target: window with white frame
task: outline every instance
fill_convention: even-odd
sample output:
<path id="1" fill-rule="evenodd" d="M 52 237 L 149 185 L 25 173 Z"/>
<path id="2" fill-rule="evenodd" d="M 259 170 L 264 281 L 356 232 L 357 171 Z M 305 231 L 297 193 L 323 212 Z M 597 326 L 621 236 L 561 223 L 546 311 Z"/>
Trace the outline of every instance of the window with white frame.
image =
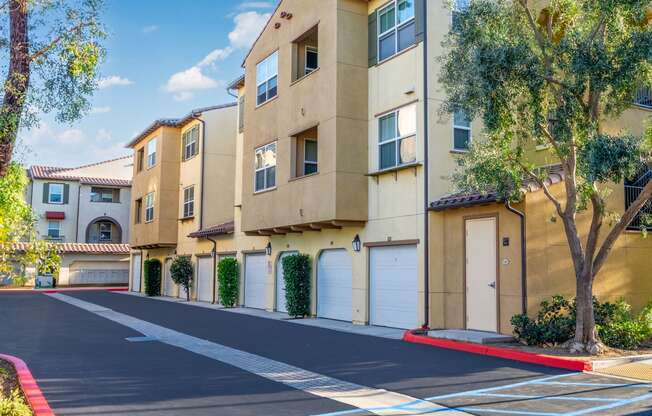
<path id="1" fill-rule="evenodd" d="M 306 75 L 312 72 L 318 68 L 318 48 L 311 46 L 306 46 L 305 53 L 305 73 Z"/>
<path id="2" fill-rule="evenodd" d="M 460 12 L 464 11 L 469 6 L 470 0 L 455 0 L 453 4 L 452 17 L 452 26 L 455 31 L 459 28 L 459 18 Z"/>
<path id="3" fill-rule="evenodd" d="M 99 222 L 98 227 L 99 225 L 99 241 L 105 242 L 107 241 L 111 241 L 112 239 L 112 228 L 113 224 L 110 222 L 107 221 L 103 222 Z"/>
<path id="4" fill-rule="evenodd" d="M 154 194 L 153 192 L 146 194 L 145 201 L 145 222 L 149 222 L 153 221 L 154 217 Z"/>
<path id="5" fill-rule="evenodd" d="M 315 173 L 318 171 L 318 144 L 317 140 L 306 139 L 304 142 L 304 175 Z"/>
<path id="6" fill-rule="evenodd" d="M 48 222 L 47 237 L 51 239 L 57 239 L 61 238 L 60 229 L 60 221 L 56 220 L 49 220 Z"/>
<path id="7" fill-rule="evenodd" d="M 183 133 L 183 160 L 187 160 L 198 154 L 198 150 L 199 130 L 199 126 L 195 124 L 195 126 Z"/>
<path id="8" fill-rule="evenodd" d="M 416 160 L 416 104 L 411 104 L 380 117 L 379 122 L 379 166 L 380 170 L 387 169 L 415 162 Z"/>
<path id="9" fill-rule="evenodd" d="M 460 151 L 468 151 L 471 140 L 471 125 L 465 112 L 459 110 L 454 113 L 453 120 L 453 149 Z"/>
<path id="10" fill-rule="evenodd" d="M 276 142 L 259 147 L 255 151 L 255 186 L 254 188 L 256 192 L 272 188 L 276 186 Z"/>
<path id="11" fill-rule="evenodd" d="M 120 193 L 119 189 L 107 188 L 91 187 L 91 202 L 115 203 L 119 202 L 119 193 Z"/>
<path id="12" fill-rule="evenodd" d="M 156 165 L 156 156 L 157 138 L 152 138 L 147 144 L 147 167 L 150 168 Z"/>
<path id="13" fill-rule="evenodd" d="M 258 106 L 277 96 L 278 56 L 278 51 L 272 54 L 259 63 L 256 67 L 257 102 Z"/>
<path id="14" fill-rule="evenodd" d="M 53 204 L 63 204 L 64 200 L 64 184 L 58 183 L 51 183 L 48 187 L 48 203 Z"/>
<path id="15" fill-rule="evenodd" d="M 378 11 L 378 45 L 379 61 L 382 61 L 415 44 L 416 38 L 415 0 L 393 0 L 391 3 Z"/>
<path id="16" fill-rule="evenodd" d="M 185 188 L 183 192 L 183 218 L 189 218 L 194 216 L 194 185 Z"/>

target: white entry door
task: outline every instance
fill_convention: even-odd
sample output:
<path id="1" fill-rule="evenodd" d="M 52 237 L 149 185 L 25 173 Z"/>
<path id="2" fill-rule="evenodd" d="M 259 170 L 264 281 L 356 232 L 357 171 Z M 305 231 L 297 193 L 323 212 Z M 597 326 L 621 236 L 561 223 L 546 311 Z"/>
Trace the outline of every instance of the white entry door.
<path id="1" fill-rule="evenodd" d="M 317 316 L 320 317 L 348 321 L 352 321 L 352 262 L 351 257 L 345 249 L 335 249 L 333 250 L 326 250 L 322 252 L 318 260 L 317 279 Z"/>
<path id="2" fill-rule="evenodd" d="M 419 324 L 418 309 L 417 249 L 415 245 L 375 247 L 370 248 L 370 324 L 395 328 L 412 329 L 417 328 Z"/>
<path id="3" fill-rule="evenodd" d="M 132 283 L 131 290 L 135 292 L 141 292 L 141 254 L 133 254 L 132 257 L 132 265 L 131 263 L 132 271 Z"/>
<path id="4" fill-rule="evenodd" d="M 172 259 L 166 259 L 164 265 L 164 274 L 163 278 L 165 283 L 164 284 L 164 292 L 165 296 L 173 297 L 175 296 L 176 286 L 173 281 L 171 277 L 170 269 L 172 261 Z"/>
<path id="5" fill-rule="evenodd" d="M 197 268 L 197 297 L 198 301 L 213 302 L 213 290 L 214 286 L 213 283 L 214 279 L 213 266 L 213 258 L 209 256 L 202 257 L 198 257 Z"/>
<path id="6" fill-rule="evenodd" d="M 496 287 L 497 283 L 496 242 L 496 218 L 483 218 L 479 219 L 467 220 L 465 225 L 466 231 L 466 328 L 468 329 L 497 332 L 497 292 Z"/>
<path id="7" fill-rule="evenodd" d="M 265 309 L 266 305 L 266 273 L 267 257 L 265 253 L 258 253 L 254 254 L 245 254 L 245 273 L 244 280 L 245 306 L 252 308 Z"/>
<path id="8" fill-rule="evenodd" d="M 297 252 L 283 252 L 279 257 L 276 267 L 276 310 L 280 312 L 287 312 L 286 307 L 285 284 L 282 262 L 283 258 L 284 258 L 290 255 L 297 254 Z"/>

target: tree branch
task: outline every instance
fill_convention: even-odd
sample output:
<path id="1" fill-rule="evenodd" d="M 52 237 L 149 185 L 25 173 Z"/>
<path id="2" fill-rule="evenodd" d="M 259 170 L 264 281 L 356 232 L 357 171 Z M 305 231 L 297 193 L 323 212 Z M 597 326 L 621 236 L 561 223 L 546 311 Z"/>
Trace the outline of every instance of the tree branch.
<path id="1" fill-rule="evenodd" d="M 34 53 L 29 57 L 31 62 L 46 54 L 60 43 L 66 35 L 74 33 L 79 33 L 82 29 L 86 27 L 91 26 L 91 23 L 86 22 L 82 22 L 67 30 L 63 33 L 54 38 L 50 43 Z"/>
<path id="2" fill-rule="evenodd" d="M 557 212 L 560 217 L 564 215 L 561 204 L 555 196 L 551 193 L 547 184 L 526 166 L 521 162 L 517 160 L 513 159 L 511 160 L 518 165 L 523 171 L 527 175 L 542 188 L 543 191 L 547 198 L 552 202 L 555 207 Z"/>
<path id="3" fill-rule="evenodd" d="M 597 187 L 593 184 L 593 190 L 594 192 L 591 196 L 592 210 L 593 210 L 591 223 L 587 239 L 585 255 L 586 258 L 584 266 L 584 275 L 589 276 L 595 276 L 589 268 L 593 269 L 593 261 L 597 244 L 603 222 L 604 206 L 604 202 L 598 193 Z"/>

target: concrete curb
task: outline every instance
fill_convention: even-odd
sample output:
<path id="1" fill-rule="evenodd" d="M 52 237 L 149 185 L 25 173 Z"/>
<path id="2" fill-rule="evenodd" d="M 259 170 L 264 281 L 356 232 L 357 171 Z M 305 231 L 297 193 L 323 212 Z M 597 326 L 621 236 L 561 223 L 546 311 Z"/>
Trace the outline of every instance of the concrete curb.
<path id="1" fill-rule="evenodd" d="M 579 359 L 564 358 L 532 353 L 514 350 L 512 349 L 489 346 L 429 337 L 415 334 L 409 330 L 404 333 L 403 341 L 449 349 L 522 362 L 541 365 L 549 367 L 575 371 L 591 371 L 593 368 L 593 362 Z"/>
<path id="2" fill-rule="evenodd" d="M 55 414 L 52 410 L 26 364 L 24 361 L 16 357 L 10 355 L 0 354 L 0 358 L 12 363 L 16 371 L 22 391 L 35 416 L 54 416 Z"/>

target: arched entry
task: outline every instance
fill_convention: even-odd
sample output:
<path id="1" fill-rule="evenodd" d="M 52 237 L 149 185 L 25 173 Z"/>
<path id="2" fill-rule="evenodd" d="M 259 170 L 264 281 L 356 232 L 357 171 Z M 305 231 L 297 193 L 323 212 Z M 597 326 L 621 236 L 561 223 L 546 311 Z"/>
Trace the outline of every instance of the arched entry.
<path id="1" fill-rule="evenodd" d="M 105 216 L 96 218 L 89 223 L 86 230 L 86 243 L 111 243 L 118 244 L 122 242 L 122 230 L 120 224 L 114 219 L 110 217 Z"/>

